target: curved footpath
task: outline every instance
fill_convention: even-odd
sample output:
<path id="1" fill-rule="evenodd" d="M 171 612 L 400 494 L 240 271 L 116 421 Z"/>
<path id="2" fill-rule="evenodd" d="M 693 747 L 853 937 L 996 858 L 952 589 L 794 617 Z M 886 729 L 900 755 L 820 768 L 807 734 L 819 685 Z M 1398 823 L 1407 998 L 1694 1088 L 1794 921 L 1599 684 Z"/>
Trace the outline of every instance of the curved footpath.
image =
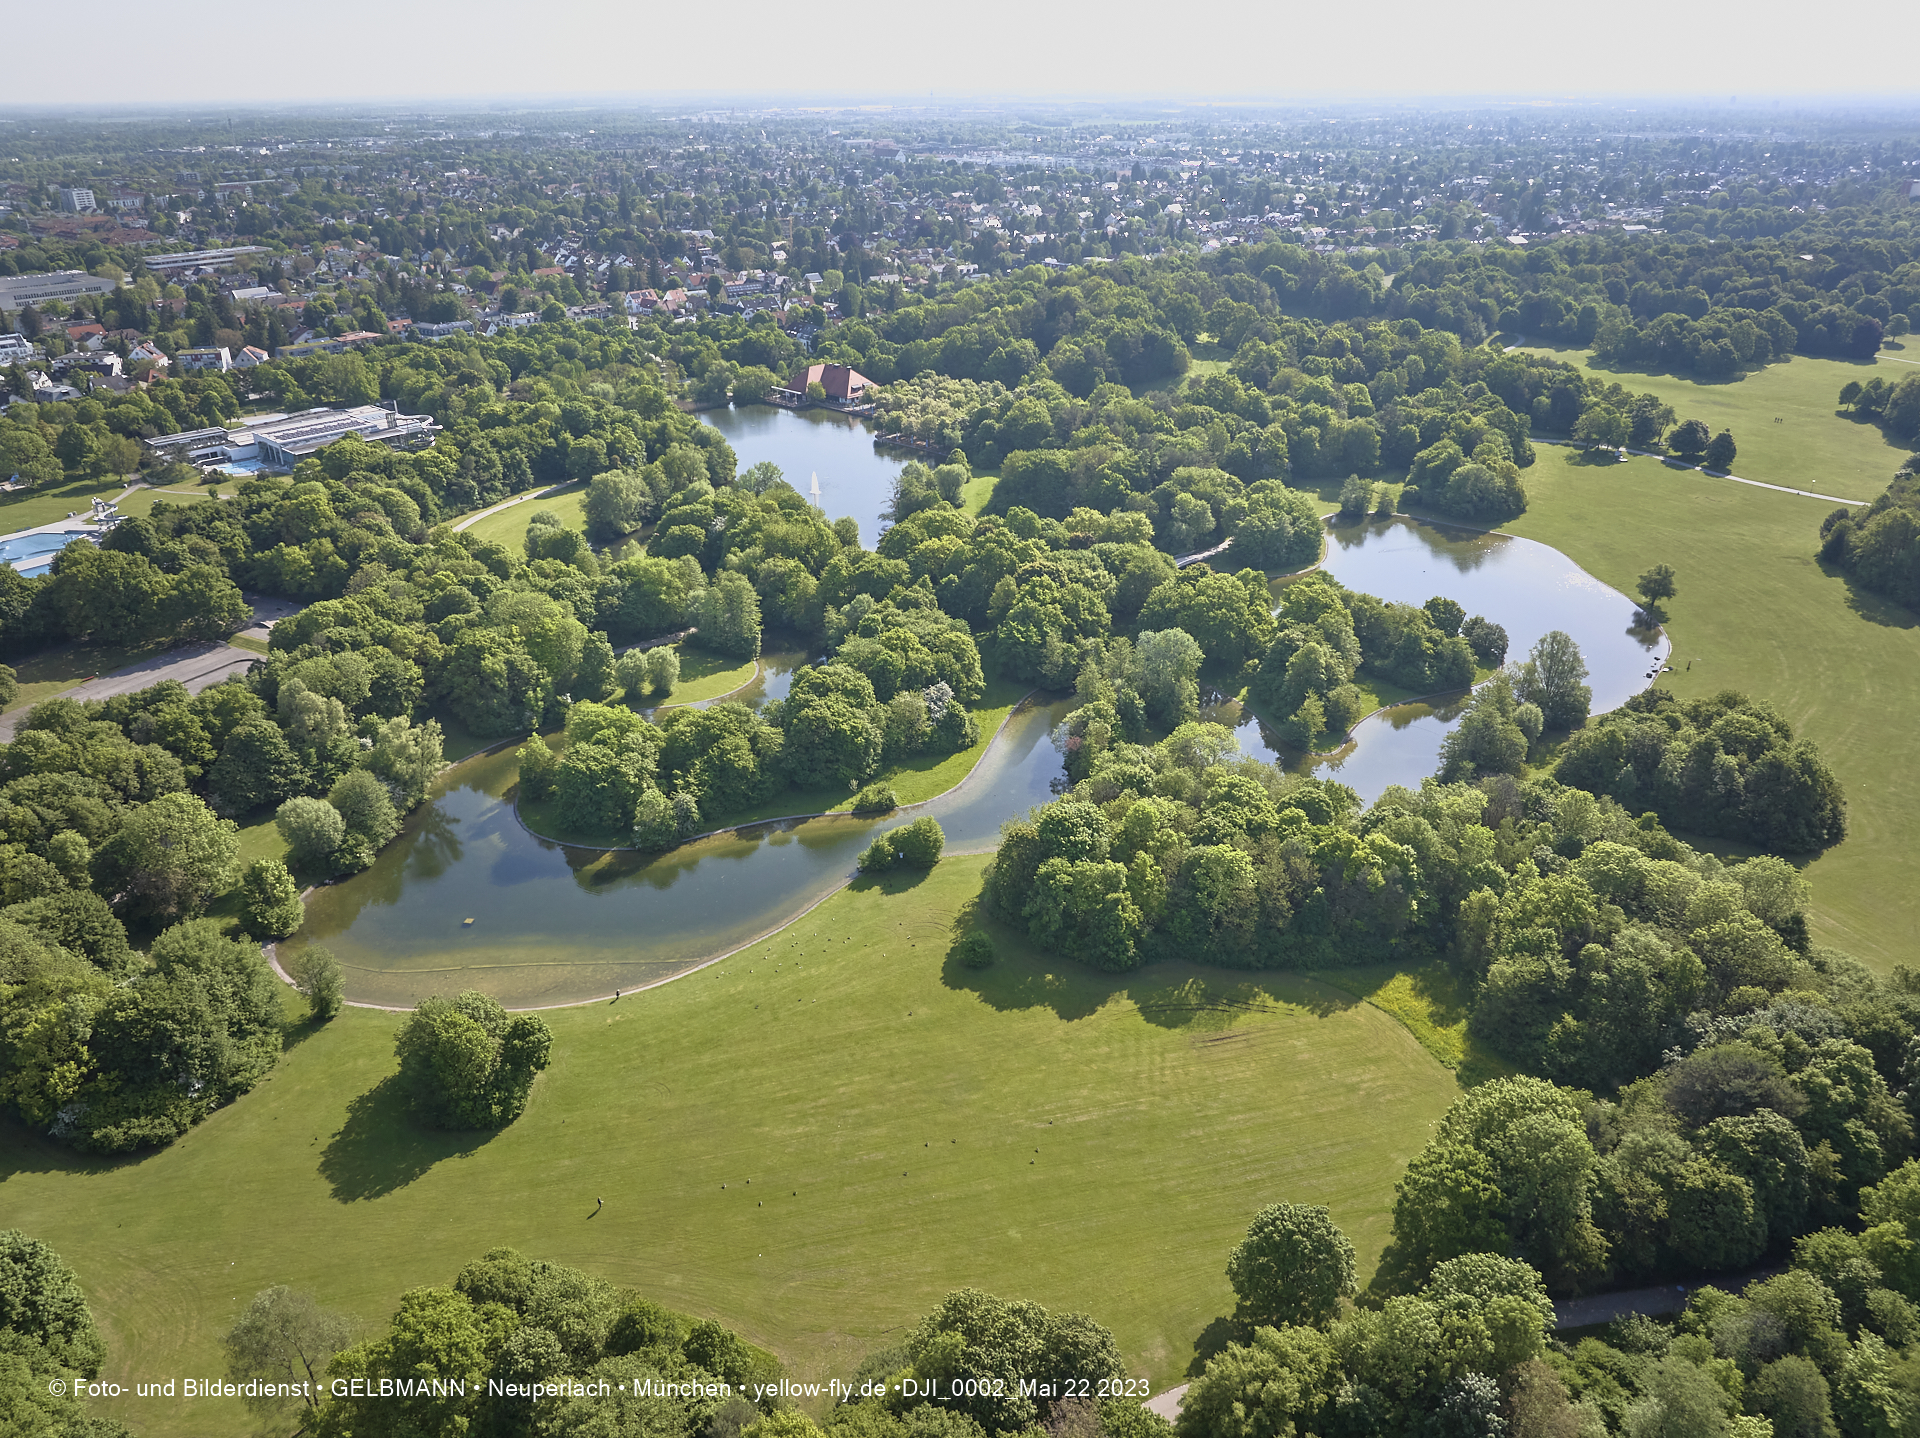
<path id="1" fill-rule="evenodd" d="M 1653 451 L 1620 446 L 1618 453 L 1660 459 L 1667 467 L 1683 472 L 1695 472 L 1708 477 L 1721 478 L 1745 485 L 1852 506 L 1867 503 L 1866 500 L 1839 497 L 1741 477 L 1728 472 L 1711 471 L 1703 465 L 1686 465 L 1675 461 L 1673 456 Z M 1590 448 L 1574 441 L 1549 439 L 1534 437 L 1532 443 L 1576 449 Z"/>
<path id="2" fill-rule="evenodd" d="M 911 804 L 898 806 L 883 816 L 859 816 L 847 811 L 829 811 L 781 816 L 721 828 L 688 837 L 679 847 L 726 835 L 745 835 L 750 831 L 776 825 L 832 818 L 879 822 L 925 808 L 964 790 L 974 779 L 990 754 L 1001 744 L 1011 723 L 1038 690 L 1030 692 L 1012 707 L 965 776 L 947 790 Z M 803 906 L 764 931 L 717 954 L 701 959 L 670 975 L 610 993 L 584 999 L 511 1010 L 515 1012 L 532 1012 L 588 1006 L 663 986 L 711 966 L 767 940 L 805 916 L 856 879 L 857 872 L 843 876 Z M 291 987 L 298 987 L 279 961 L 276 943 L 261 946 L 274 972 Z M 412 1006 L 385 1005 L 347 999 L 344 1006 L 387 1012 L 412 1012 Z M 442 774 L 508 745 L 525 741 L 511 737 L 444 768 Z M 565 848 L 584 849 L 593 852 L 641 852 L 628 845 L 610 848 L 562 843 Z M 513 818 L 527 834 L 544 842 L 561 844 L 526 825 L 513 805 Z M 956 849 L 945 852 L 948 858 L 990 851 L 985 849 Z M 303 902 L 316 886 L 311 886 L 301 894 Z"/>
<path id="3" fill-rule="evenodd" d="M 578 481 L 568 481 L 513 497 L 484 509 L 463 516 L 452 525 L 453 532 L 460 532 L 482 519 L 525 502 L 550 496 L 573 486 Z"/>

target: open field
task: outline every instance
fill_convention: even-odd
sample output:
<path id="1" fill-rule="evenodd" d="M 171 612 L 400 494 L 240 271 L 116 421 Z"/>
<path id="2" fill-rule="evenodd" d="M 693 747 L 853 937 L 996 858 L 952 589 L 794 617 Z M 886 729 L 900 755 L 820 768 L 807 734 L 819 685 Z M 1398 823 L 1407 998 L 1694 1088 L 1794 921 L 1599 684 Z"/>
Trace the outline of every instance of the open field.
<path id="1" fill-rule="evenodd" d="M 1818 524 L 1829 503 L 1734 483 L 1638 457 L 1626 463 L 1587 464 L 1572 450 L 1544 447 L 1527 476 L 1530 511 L 1504 528 L 1560 549 L 1601 580 L 1627 593 L 1639 573 L 1661 561 L 1677 571 L 1678 595 L 1666 604 L 1675 671 L 1659 681 L 1684 698 L 1735 688 L 1774 703 L 1799 734 L 1817 743 L 1847 790 L 1850 837 L 1806 868 L 1814 890 L 1813 927 L 1816 941 L 1847 950 L 1882 972 L 1914 960 L 1913 937 L 1920 929 L 1920 883 L 1915 882 L 1916 815 L 1920 815 L 1920 738 L 1907 718 L 1920 704 L 1920 619 L 1851 585 L 1817 561 Z"/>
<path id="2" fill-rule="evenodd" d="M 498 1243 L 592 1270 L 683 1310 L 722 1318 L 808 1376 L 842 1373 L 961 1284 L 1088 1312 L 1113 1328 L 1132 1370 L 1162 1386 L 1182 1380 L 1199 1334 L 1231 1308 L 1224 1259 L 1257 1209 L 1280 1199 L 1329 1204 L 1370 1271 L 1385 1240 L 1392 1182 L 1457 1091 L 1456 1081 L 1386 1014 L 1311 979 L 1162 967 L 1121 979 L 1043 958 L 998 932 L 999 965 L 975 974 L 945 959 L 978 887 L 983 859 L 965 857 L 903 886 L 854 885 L 769 942 L 681 981 L 607 1005 L 551 1012 L 555 1057 L 521 1120 L 500 1135 L 431 1135 L 410 1129 L 384 1090 L 396 1016 L 356 1009 L 297 1042 L 269 1082 L 163 1153 L 97 1168 L 16 1129 L 0 1134 L 0 1198 L 8 1220 L 50 1243 L 78 1270 L 109 1343 L 108 1378 L 219 1371 L 221 1332 L 259 1288 L 285 1281 L 376 1323 L 405 1288 L 448 1281 L 464 1262 Z M 242 1432 L 241 1406 L 123 1403 L 118 1415 L 155 1438 Z"/>
<path id="3" fill-rule="evenodd" d="M 1847 382 L 1868 380 L 1877 373 L 1895 382 L 1913 369 L 1899 360 L 1915 356 L 1883 350 L 1876 364 L 1797 356 L 1734 381 L 1705 384 L 1668 375 L 1597 367 L 1586 352 L 1574 349 L 1525 346 L 1526 351 L 1558 358 L 1619 384 L 1633 393 L 1652 392 L 1674 408 L 1680 420 L 1699 417 L 1715 432 L 1731 428 L 1739 451 L 1732 471 L 1743 477 L 1865 501 L 1879 494 L 1906 456 L 1906 451 L 1888 443 L 1876 426 L 1836 415 L 1838 393 Z"/>
<path id="4" fill-rule="evenodd" d="M 524 553 L 525 534 L 532 515 L 543 510 L 558 516 L 565 528 L 584 529 L 584 505 L 587 489 L 586 484 L 579 484 L 561 492 L 524 500 L 474 522 L 465 532 L 479 538 L 502 545 L 518 556 Z"/>

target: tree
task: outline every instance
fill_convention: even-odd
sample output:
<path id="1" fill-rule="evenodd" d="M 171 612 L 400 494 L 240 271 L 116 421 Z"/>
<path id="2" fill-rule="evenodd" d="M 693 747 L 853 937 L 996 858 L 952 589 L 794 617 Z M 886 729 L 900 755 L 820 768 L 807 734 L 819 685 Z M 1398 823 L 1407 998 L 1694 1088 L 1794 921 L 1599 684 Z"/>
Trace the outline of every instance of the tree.
<path id="1" fill-rule="evenodd" d="M 1591 707 L 1591 689 L 1584 682 L 1588 672 L 1577 644 L 1565 631 L 1549 631 L 1533 647 L 1514 684 L 1515 696 L 1523 703 L 1538 704 L 1548 729 L 1573 730 L 1586 723 Z"/>
<path id="2" fill-rule="evenodd" d="M 577 700 L 599 701 L 609 697 L 614 686 L 616 671 L 614 654 L 607 635 L 603 630 L 588 633 L 583 644 L 580 659 L 572 680 L 572 697 Z"/>
<path id="3" fill-rule="evenodd" d="M 744 659 L 753 658 L 759 654 L 762 619 L 758 596 L 746 576 L 727 570 L 718 575 L 700 595 L 695 606 L 696 640 L 704 647 L 729 656 Z"/>
<path id="4" fill-rule="evenodd" d="M 603 543 L 614 540 L 640 527 L 646 520 L 653 506 L 653 493 L 643 474 L 625 470 L 608 470 L 596 475 L 590 480 L 583 508 L 588 536 Z"/>
<path id="5" fill-rule="evenodd" d="M 1661 562 L 1641 574 L 1636 582 L 1636 589 L 1650 608 L 1673 596 L 1676 592 L 1675 572 L 1670 565 Z"/>
<path id="6" fill-rule="evenodd" d="M 1573 438 L 1589 448 L 1601 448 L 1618 449 L 1627 443 L 1630 431 L 1629 419 L 1607 405 L 1594 405 L 1583 412 L 1573 431 Z"/>
<path id="7" fill-rule="evenodd" d="M 307 1411 L 317 1412 L 326 1369 L 333 1355 L 345 1347 L 351 1338 L 351 1323 L 345 1316 L 323 1309 L 311 1293 L 280 1285 L 258 1292 L 225 1338 L 229 1377 L 240 1384 L 254 1380 L 279 1385 L 304 1384 Z M 291 1400 L 275 1397 L 248 1399 L 253 1406 L 264 1409 L 279 1408 Z"/>
<path id="8" fill-rule="evenodd" d="M 1690 463 L 1698 462 L 1699 457 L 1707 450 L 1712 438 L 1710 429 L 1702 420 L 1690 419 L 1681 423 L 1668 438 L 1668 446 L 1677 455 Z"/>
<path id="9" fill-rule="evenodd" d="M 404 715 L 386 720 L 372 736 L 372 744 L 358 762 L 397 795 L 396 807 L 403 811 L 410 810 L 422 802 L 443 765 L 443 732 L 437 719 L 415 726 Z"/>
<path id="10" fill-rule="evenodd" d="M 16 1229 L 0 1230 L 0 1335 L 10 1330 L 42 1345 L 55 1361 L 90 1378 L 98 1376 L 106 1351 L 75 1273 L 50 1246 Z"/>
<path id="11" fill-rule="evenodd" d="M 543 1019 L 533 1014 L 509 1015 L 495 1000 L 471 990 L 451 999 L 433 997 L 419 1004 L 397 1034 L 395 1050 L 400 1062 L 398 1084 L 417 1118 L 432 1127 L 457 1130 L 499 1128 L 516 1118 L 524 1106 L 536 1074 L 548 1065 L 552 1036 Z"/>
<path id="12" fill-rule="evenodd" d="M 245 720 L 233 728 L 208 775 L 209 788 L 232 812 L 243 813 L 287 799 L 307 784 L 307 770 L 286 740 L 279 726 L 263 716 Z"/>
<path id="13" fill-rule="evenodd" d="M 309 1000 L 311 1017 L 324 1022 L 336 1015 L 343 1003 L 343 989 L 342 978 L 337 961 L 327 948 L 310 944 L 293 954 L 286 966 L 297 990 Z"/>
<path id="14" fill-rule="evenodd" d="M 1238 1300 L 1237 1316 L 1245 1325 L 1321 1325 L 1337 1315 L 1340 1300 L 1355 1292 L 1354 1250 L 1350 1241 L 1332 1221 L 1327 1207 L 1280 1203 L 1261 1210 L 1228 1260 L 1227 1276 Z"/>
<path id="15" fill-rule="evenodd" d="M 1462 633 L 1467 617 L 1463 608 L 1455 601 L 1443 596 L 1434 596 L 1422 606 L 1423 611 L 1442 634 L 1450 638 Z"/>
<path id="16" fill-rule="evenodd" d="M 1510 640 L 1505 628 L 1480 616 L 1474 616 L 1463 623 L 1459 632 L 1461 637 L 1467 640 L 1477 659 L 1486 664 L 1497 665 L 1503 664 Z"/>
<path id="17" fill-rule="evenodd" d="M 400 821 L 387 788 L 367 769 L 353 769 L 342 775 L 329 792 L 327 802 L 339 812 L 345 829 L 342 850 L 352 867 L 359 868 L 371 863 L 374 854 L 398 832 Z"/>
<path id="18" fill-rule="evenodd" d="M 267 938 L 285 937 L 299 928 L 304 919 L 304 910 L 298 888 L 284 864 L 278 859 L 263 857 L 253 861 L 247 866 L 242 879 L 244 920 L 250 933 Z"/>
<path id="19" fill-rule="evenodd" d="M 286 800 L 276 811 L 275 826 L 289 849 L 289 857 L 296 867 L 330 874 L 334 871 L 335 857 L 346 837 L 346 822 L 340 811 L 325 800 L 302 796 Z"/>
<path id="20" fill-rule="evenodd" d="M 1343 517 L 1351 519 L 1364 517 L 1372 510 L 1374 489 L 1373 483 L 1353 473 L 1344 483 L 1340 493 L 1340 511 Z"/>
<path id="21" fill-rule="evenodd" d="M 680 662 L 678 650 L 668 644 L 648 649 L 642 657 L 645 668 L 647 692 L 654 697 L 663 698 L 669 697 L 678 681 L 680 670 Z"/>
<path id="22" fill-rule="evenodd" d="M 1711 440 L 1705 451 L 1704 464 L 1707 469 L 1725 473 L 1730 471 L 1737 453 L 1736 446 L 1730 430 L 1723 430 Z"/>
<path id="23" fill-rule="evenodd" d="M 133 810 L 118 834 L 104 844 L 99 860 L 103 874 L 141 913 L 164 918 L 187 917 L 200 912 L 213 897 L 232 886 L 238 876 L 239 840 L 234 822 L 217 818 L 199 798 L 185 793 L 166 794 Z"/>

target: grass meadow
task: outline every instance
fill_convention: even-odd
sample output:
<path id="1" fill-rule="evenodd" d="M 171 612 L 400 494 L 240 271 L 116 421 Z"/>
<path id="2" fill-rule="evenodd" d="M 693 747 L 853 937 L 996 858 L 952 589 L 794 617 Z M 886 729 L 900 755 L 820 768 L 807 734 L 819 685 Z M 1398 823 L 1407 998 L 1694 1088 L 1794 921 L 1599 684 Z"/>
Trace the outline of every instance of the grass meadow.
<path id="1" fill-rule="evenodd" d="M 1601 581 L 1630 594 L 1637 574 L 1663 560 L 1677 570 L 1678 594 L 1665 604 L 1675 670 L 1658 681 L 1684 698 L 1735 688 L 1773 703 L 1801 735 L 1817 743 L 1847 790 L 1850 837 L 1805 867 L 1814 892 L 1813 927 L 1816 941 L 1846 950 L 1882 972 L 1912 960 L 1913 935 L 1920 930 L 1920 889 L 1911 874 L 1920 808 L 1920 738 L 1909 718 L 1920 708 L 1920 617 L 1858 589 L 1817 560 L 1818 528 L 1831 503 L 1739 484 L 1643 457 L 1624 463 L 1590 463 L 1572 450 L 1541 446 L 1538 461 L 1526 474 L 1530 511 L 1505 529 L 1559 548 Z M 1798 484 L 1807 476 L 1747 464 L 1744 449 L 1736 470 L 1745 476 Z M 1850 441 L 1854 427 L 1830 418 L 1835 436 Z M 1882 478 L 1862 495 L 1876 494 L 1895 465 L 1883 459 Z"/>
<path id="2" fill-rule="evenodd" d="M 356 1009 L 298 1038 L 272 1078 L 165 1152 L 96 1166 L 21 1130 L 0 1130 L 0 1205 L 7 1219 L 50 1243 L 78 1270 L 109 1343 L 108 1379 L 220 1371 L 222 1332 L 258 1289 L 280 1282 L 307 1288 L 370 1325 L 384 1322 L 404 1289 L 449 1281 L 465 1261 L 498 1244 L 589 1269 L 680 1309 L 725 1320 L 804 1375 L 842 1374 L 962 1284 L 1090 1313 L 1113 1329 L 1132 1370 L 1162 1386 L 1183 1380 L 1200 1337 L 1231 1309 L 1224 1260 L 1259 1207 L 1283 1200 L 1328 1204 L 1370 1272 L 1386 1239 L 1393 1182 L 1458 1090 L 1456 1078 L 1383 1011 L 1314 978 L 1169 967 L 1111 977 L 1040 955 L 992 925 L 1000 962 L 976 973 L 947 958 L 951 941 L 971 923 L 984 858 L 952 858 L 918 881 L 854 884 L 769 941 L 680 981 L 615 1002 L 551 1012 L 555 1054 L 522 1119 L 500 1134 L 433 1135 L 412 1127 L 388 1089 L 396 1015 Z M 154 1438 L 243 1432 L 241 1406 L 122 1403 L 117 1414 Z"/>
<path id="3" fill-rule="evenodd" d="M 1920 347 L 1906 352 L 1883 351 L 1876 363 L 1797 356 L 1733 381 L 1706 384 L 1669 375 L 1599 367 L 1583 350 L 1526 347 L 1529 351 L 1566 361 L 1636 393 L 1652 392 L 1674 408 L 1680 420 L 1701 418 L 1715 433 L 1730 428 L 1738 449 L 1732 472 L 1744 477 L 1854 500 L 1868 500 L 1882 491 L 1907 452 L 1889 443 L 1875 425 L 1836 415 L 1838 393 L 1845 384 L 1882 375 L 1894 382 L 1913 370 Z"/>

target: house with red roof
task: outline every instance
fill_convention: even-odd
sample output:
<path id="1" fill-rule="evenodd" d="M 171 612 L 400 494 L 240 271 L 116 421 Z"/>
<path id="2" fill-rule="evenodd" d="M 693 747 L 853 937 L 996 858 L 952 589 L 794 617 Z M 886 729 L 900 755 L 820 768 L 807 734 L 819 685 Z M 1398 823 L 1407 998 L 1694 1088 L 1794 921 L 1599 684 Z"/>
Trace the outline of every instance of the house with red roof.
<path id="1" fill-rule="evenodd" d="M 794 373 L 786 388 L 804 395 L 811 384 L 819 382 L 829 400 L 847 403 L 858 402 L 875 384 L 870 379 L 848 366 L 841 364 L 814 364 Z"/>

